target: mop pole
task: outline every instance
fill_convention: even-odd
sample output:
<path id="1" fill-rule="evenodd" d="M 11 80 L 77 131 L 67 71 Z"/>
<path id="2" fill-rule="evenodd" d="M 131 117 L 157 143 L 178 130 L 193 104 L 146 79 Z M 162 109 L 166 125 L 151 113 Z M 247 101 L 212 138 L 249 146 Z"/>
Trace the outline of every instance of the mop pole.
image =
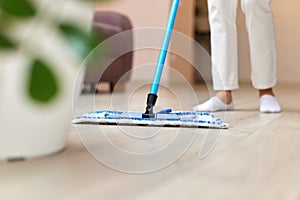
<path id="1" fill-rule="evenodd" d="M 150 90 L 150 92 L 147 97 L 147 104 L 146 111 L 143 115 L 143 118 L 154 118 L 155 116 L 153 113 L 153 109 L 155 105 L 156 101 L 158 97 L 157 94 L 161 77 L 167 54 L 170 41 L 176 17 L 176 16 L 178 9 L 180 0 L 173 0 L 169 16 L 163 41 L 162 45 L 156 66 L 156 67 Z"/>

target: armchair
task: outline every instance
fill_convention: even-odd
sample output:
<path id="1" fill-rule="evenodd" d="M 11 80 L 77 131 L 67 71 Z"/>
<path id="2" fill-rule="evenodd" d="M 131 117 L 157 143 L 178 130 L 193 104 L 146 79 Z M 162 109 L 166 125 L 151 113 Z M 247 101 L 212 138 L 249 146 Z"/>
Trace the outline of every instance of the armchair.
<path id="1" fill-rule="evenodd" d="M 103 72 L 103 63 L 105 63 L 105 60 L 110 58 L 114 55 L 114 51 L 117 51 L 117 46 L 112 47 L 108 47 L 106 54 L 102 60 L 95 66 L 89 66 L 87 67 L 84 79 L 84 84 L 92 86 L 90 92 L 97 92 L 97 86 L 99 82 L 108 82 L 110 85 L 110 92 L 112 92 L 115 86 L 118 81 L 125 82 L 129 81 L 130 76 L 131 72 L 133 56 L 133 52 L 129 52 L 121 56 L 115 60 Z M 94 16 L 93 27 L 92 31 L 96 34 L 100 35 L 103 40 L 122 32 L 128 30 L 132 29 L 131 23 L 127 16 L 116 12 L 108 11 L 96 11 Z M 126 34 L 126 39 L 122 40 L 120 45 L 128 45 L 125 47 L 132 49 L 133 45 L 133 38 L 132 34 Z M 128 76 L 120 79 L 126 72 L 128 72 Z M 101 78 L 98 74 L 102 74 Z"/>

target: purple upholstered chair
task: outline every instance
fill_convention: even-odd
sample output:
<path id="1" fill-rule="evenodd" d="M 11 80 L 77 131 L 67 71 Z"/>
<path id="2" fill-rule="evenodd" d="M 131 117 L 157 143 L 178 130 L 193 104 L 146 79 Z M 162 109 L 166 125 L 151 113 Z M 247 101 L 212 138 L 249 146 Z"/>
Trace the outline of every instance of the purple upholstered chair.
<path id="1" fill-rule="evenodd" d="M 118 51 L 120 51 L 120 47 L 128 49 L 133 49 L 133 35 L 128 32 L 121 37 L 123 38 L 117 37 L 117 39 L 104 49 L 105 55 L 99 63 L 95 66 L 87 66 L 84 82 L 85 85 L 90 85 L 91 87 L 90 92 L 97 92 L 96 88 L 99 82 L 106 82 L 110 83 L 110 91 L 112 92 L 116 84 L 116 83 L 120 82 L 124 83 L 128 81 L 130 77 L 131 72 L 130 71 L 132 67 L 133 53 L 132 51 L 122 55 L 123 56 L 118 57 Z M 127 16 L 116 12 L 106 11 L 96 11 L 94 16 L 93 27 L 92 31 L 100 36 L 104 40 L 110 37 L 120 33 L 124 31 L 132 29 L 131 23 Z M 122 77 L 127 71 L 126 76 Z"/>

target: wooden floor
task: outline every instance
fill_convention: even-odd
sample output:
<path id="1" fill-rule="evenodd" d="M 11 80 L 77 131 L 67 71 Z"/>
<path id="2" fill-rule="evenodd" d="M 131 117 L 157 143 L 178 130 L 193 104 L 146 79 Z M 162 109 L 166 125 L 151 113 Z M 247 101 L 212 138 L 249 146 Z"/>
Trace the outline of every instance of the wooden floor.
<path id="1" fill-rule="evenodd" d="M 242 85 L 240 89 L 234 93 L 236 111 L 224 113 L 216 113 L 221 119 L 229 123 L 230 127 L 226 130 L 188 129 L 165 128 L 161 129 L 150 129 L 146 127 L 120 127 L 114 126 L 106 127 L 88 126 L 72 127 L 70 135 L 66 149 L 58 154 L 38 159 L 21 162 L 7 163 L 0 164 L 0 200 L 7 200 L 103 200 L 154 200 L 161 199 L 200 200 L 300 200 L 300 98 L 299 85 L 278 85 L 275 91 L 284 111 L 279 114 L 262 114 L 258 112 L 258 99 L 256 91 L 249 85 Z M 129 86 L 125 92 L 119 92 L 112 94 L 99 94 L 95 98 L 91 95 L 82 96 L 76 109 L 76 114 L 97 109 L 115 109 L 144 110 L 147 86 Z M 210 94 L 205 86 L 198 85 L 191 88 L 174 85 L 171 89 L 161 88 L 157 108 L 171 107 L 174 109 L 191 110 L 192 106 L 209 98 Z M 107 141 L 113 143 L 116 149 L 123 149 L 122 153 L 107 148 Z M 84 144 L 88 147 L 91 154 L 85 149 Z"/>

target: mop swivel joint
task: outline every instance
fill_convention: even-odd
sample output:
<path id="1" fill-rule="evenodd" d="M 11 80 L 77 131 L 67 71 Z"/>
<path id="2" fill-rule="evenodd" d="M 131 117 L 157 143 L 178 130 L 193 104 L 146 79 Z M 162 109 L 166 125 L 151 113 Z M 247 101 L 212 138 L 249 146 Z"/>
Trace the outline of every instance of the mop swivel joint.
<path id="1" fill-rule="evenodd" d="M 155 118 L 155 114 L 153 113 L 153 109 L 156 103 L 156 101 L 158 97 L 156 94 L 153 94 L 149 93 L 147 97 L 147 104 L 145 113 L 143 113 L 142 118 Z"/>

